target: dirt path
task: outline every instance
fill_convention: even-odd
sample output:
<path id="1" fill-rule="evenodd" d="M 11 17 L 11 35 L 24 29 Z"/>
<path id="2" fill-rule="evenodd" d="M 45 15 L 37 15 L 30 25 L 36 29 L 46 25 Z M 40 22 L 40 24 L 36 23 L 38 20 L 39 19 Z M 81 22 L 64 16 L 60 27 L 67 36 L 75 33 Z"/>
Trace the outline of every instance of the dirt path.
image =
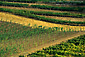
<path id="1" fill-rule="evenodd" d="M 50 22 L 41 21 L 29 18 L 26 18 L 21 16 L 17 16 L 10 13 L 0 12 L 0 21 L 2 19 L 4 21 L 8 20 L 6 21 L 9 22 L 10 22 L 11 19 L 11 22 L 21 24 L 27 26 L 28 26 L 29 22 L 30 24 L 30 26 L 34 26 L 36 24 L 38 26 L 42 25 L 43 28 L 43 26 L 50 27 L 63 27 L 63 29 L 67 31 L 69 28 L 72 30 L 80 31 L 80 27 L 82 32 L 83 31 L 85 31 L 85 26 L 72 26 L 59 24 L 49 23 Z"/>
<path id="2" fill-rule="evenodd" d="M 81 21 L 81 22 L 85 21 L 85 18 L 76 18 L 66 17 L 62 17 L 54 16 L 50 16 L 40 15 L 38 16 L 43 16 L 49 18 L 57 19 L 61 20 L 65 20 L 70 21 L 68 20 L 73 21 Z"/>
<path id="3" fill-rule="evenodd" d="M 12 57 L 19 57 L 19 55 L 25 55 L 23 56 L 27 57 L 28 54 L 33 53 L 39 50 L 43 50 L 42 49 L 53 45 L 60 44 L 62 42 L 66 42 L 68 40 L 79 36 L 85 34 L 85 32 L 77 32 L 79 33 L 75 33 L 70 35 L 64 35 L 64 37 L 57 38 L 57 40 L 50 42 L 40 46 L 33 48 L 29 50 L 27 50 L 24 52 L 22 52 L 18 54 L 11 56 Z M 55 37 L 57 37 L 56 35 Z"/>
<path id="4" fill-rule="evenodd" d="M 0 6 L 0 8 L 4 8 L 13 9 L 20 9 L 24 10 L 37 11 L 45 11 L 50 12 L 54 12 L 58 13 L 57 12 L 61 13 L 65 13 L 65 12 L 69 13 L 73 13 L 76 14 L 74 13 L 78 14 L 82 14 L 78 12 L 69 11 L 65 11 L 53 10 L 42 9 L 34 8 L 26 8 L 20 7 L 16 7 L 4 6 Z"/>

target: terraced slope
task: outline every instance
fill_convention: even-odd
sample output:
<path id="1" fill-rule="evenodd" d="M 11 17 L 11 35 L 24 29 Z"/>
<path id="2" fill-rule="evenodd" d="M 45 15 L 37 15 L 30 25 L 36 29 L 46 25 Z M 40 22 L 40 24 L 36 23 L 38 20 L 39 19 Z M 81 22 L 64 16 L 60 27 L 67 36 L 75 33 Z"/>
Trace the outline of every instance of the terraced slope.
<path id="1" fill-rule="evenodd" d="M 0 11 L 4 12 L 8 12 L 16 15 L 27 17 L 32 18 L 38 20 L 44 21 L 52 23 L 61 24 L 75 26 L 73 25 L 78 26 L 85 26 L 85 22 L 79 22 L 67 21 L 60 20 L 49 18 L 43 17 L 33 14 L 32 15 L 29 11 L 21 10 L 17 10 L 4 8 L 1 8 Z"/>
<path id="2" fill-rule="evenodd" d="M 75 38 L 73 42 L 76 44 L 79 44 L 79 46 L 74 46 L 74 43 L 73 45 L 72 43 L 73 49 L 71 50 L 71 44 L 69 42 L 70 49 L 68 48 L 66 48 L 68 45 L 69 44 L 65 43 L 63 44 L 67 44 L 66 45 L 65 49 L 60 45 L 59 49 L 57 51 L 53 50 L 56 49 L 52 47 L 50 51 L 50 49 L 45 51 L 44 52 L 45 48 L 41 53 L 39 53 L 39 51 L 38 52 L 33 54 L 34 55 L 30 54 L 31 53 L 32 53 L 38 50 L 40 50 L 43 48 L 44 48 L 57 44 L 59 44 L 63 41 L 65 41 L 69 39 L 71 39 L 75 37 L 77 37 L 79 38 L 78 36 L 85 34 L 85 12 L 83 15 L 82 12 L 83 12 L 85 7 L 84 6 L 76 7 L 75 6 L 71 7 L 67 6 L 63 7 L 61 6 L 63 5 L 57 6 L 56 7 L 51 5 L 45 4 L 31 3 L 27 3 L 11 2 L 1 2 L 0 0 L 0 57 L 19 57 L 19 55 L 24 55 L 29 57 L 30 56 L 37 56 L 37 57 L 42 55 L 44 54 L 44 56 L 62 56 L 62 55 L 67 56 L 77 56 L 77 57 L 79 56 L 77 55 L 81 56 L 85 55 L 83 50 L 84 50 L 83 45 L 80 44 L 83 44 L 84 38 L 82 42 L 81 39 L 82 38 L 78 39 L 77 40 L 79 40 L 75 43 L 76 40 L 76 39 Z M 68 49 L 72 52 L 69 53 L 68 50 Z M 28 0 L 22 0 L 26 2 Z M 48 52 L 48 54 L 46 55 L 45 53 Z M 74 52 L 76 52 L 78 51 L 78 54 L 76 53 Z M 45 12 L 41 12 L 42 11 L 46 11 Z M 61 49 L 63 50 L 61 53 Z M 68 54 L 70 54 L 71 55 L 66 55 Z M 63 52 L 66 51 L 66 53 Z M 56 51 L 57 54 L 55 54 Z M 30 11 L 25 11 L 28 10 Z M 81 41 L 80 43 L 78 42 Z M 13 1 L 15 0 L 11 0 Z M 41 11 L 39 12 L 37 11 Z M 79 50 L 77 50 L 78 48 Z M 74 53 L 72 53 L 73 51 Z M 82 51 L 82 55 L 81 53 Z M 57 16 L 59 17 L 56 17 Z M 69 21 L 70 20 L 72 21 Z M 29 53 L 29 56 L 28 54 Z"/>
<path id="3" fill-rule="evenodd" d="M 85 26 L 74 26 L 64 25 L 51 23 L 42 21 L 36 20 L 30 18 L 20 17 L 22 16 L 17 16 L 12 14 L 0 12 L 0 21 L 2 19 L 4 21 L 8 20 L 6 21 L 10 22 L 10 19 L 14 24 L 14 22 L 17 23 L 22 24 L 27 26 L 30 22 L 31 26 L 32 26 L 36 24 L 38 27 L 40 25 L 50 27 L 63 27 L 65 29 L 69 29 L 69 28 L 73 30 L 80 31 L 80 27 L 81 29 L 81 31 L 85 31 Z"/>

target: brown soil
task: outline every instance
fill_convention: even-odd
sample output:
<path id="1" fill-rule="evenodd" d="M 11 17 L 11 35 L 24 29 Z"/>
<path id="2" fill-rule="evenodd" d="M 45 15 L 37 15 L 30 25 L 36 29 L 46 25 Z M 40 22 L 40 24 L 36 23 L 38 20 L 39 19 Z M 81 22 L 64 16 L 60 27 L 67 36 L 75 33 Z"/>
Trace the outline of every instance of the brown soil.
<path id="1" fill-rule="evenodd" d="M 69 34 L 67 33 L 62 36 L 61 34 L 61 36 L 59 35 L 61 37 L 59 37 L 56 35 L 52 36 L 56 38 L 56 40 L 48 42 L 37 47 L 32 48 L 22 52 L 11 56 L 12 57 L 19 57 L 19 55 L 24 55 L 25 56 L 31 53 L 33 53 L 39 50 L 42 50 L 44 48 L 58 44 L 60 44 L 62 42 L 66 42 L 68 40 L 79 36 L 85 34 L 85 32 L 78 32 L 76 33 L 77 32 L 71 34 L 70 32 Z M 45 37 L 46 37 L 46 36 L 45 35 Z"/>

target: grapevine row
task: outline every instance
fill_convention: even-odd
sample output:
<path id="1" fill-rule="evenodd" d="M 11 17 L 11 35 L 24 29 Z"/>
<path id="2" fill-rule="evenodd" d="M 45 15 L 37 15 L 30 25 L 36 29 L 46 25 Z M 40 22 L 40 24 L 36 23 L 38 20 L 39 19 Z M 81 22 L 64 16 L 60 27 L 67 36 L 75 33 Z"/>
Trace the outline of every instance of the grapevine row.
<path id="1" fill-rule="evenodd" d="M 77 25 L 75 26 L 79 25 L 84 26 L 85 24 L 85 22 L 79 22 L 67 21 L 60 20 L 49 18 L 38 16 L 34 14 L 32 14 L 28 11 L 21 10 L 17 10 L 4 8 L 0 8 L 1 13 L 2 12 L 6 12 L 13 13 L 13 14 L 23 16 L 36 19 L 39 20 L 40 20 L 53 23 L 61 24 L 72 25 Z"/>
<path id="2" fill-rule="evenodd" d="M 85 7 L 58 7 L 45 5 L 32 5 L 28 6 L 30 5 L 28 4 L 14 3 L 4 2 L 0 1 L 0 5 L 3 6 L 8 6 L 21 7 L 27 7 L 28 8 L 29 7 L 42 9 L 55 10 L 68 11 L 75 11 L 82 12 L 85 8 Z"/>
<path id="3" fill-rule="evenodd" d="M 80 6 L 78 5 L 83 5 L 81 6 L 85 5 L 85 1 L 43 1 L 43 3 L 48 3 L 59 4 L 69 4 L 73 5 L 74 4 Z"/>

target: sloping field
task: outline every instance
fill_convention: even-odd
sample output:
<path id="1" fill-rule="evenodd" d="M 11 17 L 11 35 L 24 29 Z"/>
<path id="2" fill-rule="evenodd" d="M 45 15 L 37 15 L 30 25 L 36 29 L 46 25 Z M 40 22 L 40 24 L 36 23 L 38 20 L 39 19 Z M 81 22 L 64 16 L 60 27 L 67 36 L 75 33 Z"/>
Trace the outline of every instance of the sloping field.
<path id="1" fill-rule="evenodd" d="M 0 11 L 4 12 L 8 12 L 13 14 L 16 15 L 27 17 L 32 18 L 37 20 L 46 21 L 47 22 L 59 24 L 69 25 L 73 26 L 71 25 L 75 26 L 73 25 L 78 26 L 85 26 L 85 22 L 78 22 L 68 21 L 64 20 L 66 21 L 62 20 L 60 20 L 49 18 L 39 16 L 35 14 L 28 12 L 30 11 L 22 10 L 18 10 L 14 9 L 16 10 L 13 9 L 1 8 Z M 67 14 L 66 12 L 64 15 Z M 48 13 L 48 12 L 47 11 L 47 13 Z M 54 13 L 53 12 L 53 14 L 54 14 Z M 61 14 L 62 14 L 62 13 L 61 12 Z M 80 14 L 80 16 L 81 16 L 81 15 Z"/>
<path id="2" fill-rule="evenodd" d="M 68 29 L 69 28 L 73 30 L 80 31 L 80 27 L 82 31 L 85 31 L 85 26 L 74 26 L 64 25 L 51 23 L 37 20 L 32 19 L 19 16 L 14 15 L 7 13 L 0 12 L 0 21 L 2 19 L 4 21 L 8 20 L 6 21 L 10 22 L 10 20 L 13 22 L 25 25 L 27 26 L 30 22 L 31 26 L 36 24 L 36 25 L 40 26 L 39 25 L 50 27 L 63 27 L 64 29 Z"/>
<path id="3" fill-rule="evenodd" d="M 49 46 L 48 48 L 44 48 L 40 51 L 38 50 L 37 52 L 29 54 L 28 53 L 27 57 L 37 56 L 35 57 L 39 56 L 43 56 L 44 57 L 44 56 L 48 57 L 52 56 L 50 57 L 64 57 L 62 56 L 67 57 L 84 57 L 85 56 L 84 49 L 85 51 L 84 47 L 85 43 L 84 45 L 85 40 L 84 42 L 85 33 L 84 35 L 79 36 L 73 39 L 71 39 L 67 41 L 57 45 L 53 46 Z M 67 47 L 68 47 L 68 48 L 67 49 Z"/>
<path id="4" fill-rule="evenodd" d="M 79 33 L 80 35 L 84 33 L 84 32 L 62 32 L 64 31 L 60 32 L 59 30 L 59 32 L 55 30 L 53 31 L 49 29 L 49 30 L 40 29 L 38 28 L 39 29 L 34 29 L 28 26 L 23 26 L 19 24 L 4 22 L 0 22 L 0 57 L 4 57 L 2 56 L 7 57 L 11 57 L 12 54 L 13 56 L 16 57 L 17 53 L 19 56 L 19 53 L 22 54 L 20 53 L 25 51 L 26 53 L 26 51 L 31 49 L 32 48 L 38 47 L 39 46 L 44 47 L 40 45 L 42 45 L 46 46 L 44 44 L 52 42 L 56 41 L 57 42 L 58 43 L 58 41 L 59 41 L 64 39 L 61 38 L 63 38 L 70 37 L 74 35 L 77 36 L 76 33 L 78 34 Z M 56 40 L 57 40 L 59 40 L 57 41 Z M 14 55 L 15 53 L 15 56 Z"/>
<path id="5" fill-rule="evenodd" d="M 75 13 L 64 12 L 66 11 L 57 12 L 45 11 L 41 11 L 37 10 L 37 11 L 30 9 L 32 10 L 21 8 L 23 7 L 13 7 L 1 6 L 0 8 L 4 8 L 13 9 L 21 10 L 30 11 L 31 14 L 42 15 L 44 15 L 49 16 L 47 15 L 51 16 L 55 16 L 66 17 L 79 18 L 84 18 L 85 16 L 85 14 L 80 14 L 73 12 Z"/>
<path id="6" fill-rule="evenodd" d="M 84 37 L 79 39 L 74 40 L 72 41 L 78 45 L 79 46 L 75 46 L 73 43 L 68 45 L 68 43 L 66 43 L 65 47 L 64 45 L 65 49 L 59 46 L 58 46 L 60 50 L 56 51 L 54 50 L 55 48 L 52 49 L 52 48 L 43 52 L 43 50 L 41 53 L 35 52 L 38 50 L 42 50 L 44 48 L 54 45 L 59 44 L 63 41 L 65 42 L 70 39 L 77 37 L 79 38 L 78 36 L 85 34 L 85 14 L 84 11 L 85 7 L 79 6 L 81 7 L 74 6 L 72 7 L 69 5 L 70 6 L 60 7 L 64 5 L 50 6 L 49 4 L 45 4 L 41 2 L 41 5 L 39 2 L 37 3 L 32 3 L 33 1 L 39 1 L 37 0 L 22 0 L 22 2 L 31 1 L 31 3 L 25 3 L 21 3 L 21 0 L 16 0 L 17 2 L 11 2 L 14 1 L 15 0 L 9 0 L 7 1 L 12 1 L 10 2 L 5 2 L 0 1 L 0 57 L 19 57 L 21 55 L 25 55 L 25 57 L 29 57 L 28 53 L 29 54 L 33 54 L 32 57 L 36 56 L 37 57 L 42 57 L 41 55 L 45 55 L 44 56 L 48 55 L 48 57 L 51 56 L 59 56 L 63 57 L 60 55 L 67 56 L 81 56 L 85 55 L 84 52 Z M 73 49 L 71 46 L 71 45 L 73 45 Z M 44 54 L 47 52 L 48 52 L 48 54 Z M 39 56 L 35 54 L 39 54 L 40 56 Z M 63 0 L 59 0 L 57 1 L 61 1 Z M 65 1 L 69 1 L 71 0 L 67 0 Z M 73 52 L 74 50 L 75 52 L 75 53 Z M 84 14 L 82 14 L 83 12 Z M 77 40 L 79 41 L 76 41 Z M 72 48 L 72 51 L 71 49 Z M 70 52 L 69 50 L 70 49 Z M 81 53 L 82 52 L 84 53 Z M 68 55 L 69 54 L 71 55 Z"/>
<path id="7" fill-rule="evenodd" d="M 46 47 L 51 44 L 56 43 L 54 44 L 61 42 L 60 40 L 64 41 L 65 39 L 65 37 L 67 41 L 67 38 L 66 37 L 70 38 L 68 37 L 73 37 L 73 34 L 75 36 L 80 35 L 85 33 L 83 32 L 65 32 L 51 31 L 50 33 L 50 30 L 47 30 L 47 31 L 42 29 L 33 29 L 30 27 L 23 26 L 18 24 L 13 23 L 1 22 L 0 23 L 0 40 L 1 38 L 0 43 L 0 50 L 1 54 L 0 52 L 0 57 L 4 57 L 2 56 L 7 57 L 12 57 L 9 55 L 14 55 L 12 56 L 17 57 L 19 55 L 26 54 L 22 52 L 26 52 L 27 54 L 27 51 L 33 52 L 33 49 L 35 51 L 36 50 L 40 47 L 41 48 L 45 47 L 45 43 L 46 45 Z M 35 49 L 36 46 L 37 49 Z M 46 32 L 48 31 L 48 33 Z M 32 37 L 31 35 L 32 33 Z M 30 37 L 27 37 L 28 36 Z"/>
<path id="8" fill-rule="evenodd" d="M 26 57 L 27 57 L 28 54 L 31 54 L 36 52 L 37 51 L 42 51 L 43 47 L 44 49 L 50 47 L 48 46 L 53 46 L 59 44 L 63 42 L 66 42 L 67 40 L 75 38 L 81 35 L 84 35 L 85 33 L 85 32 L 80 32 L 76 33 L 77 32 L 73 33 L 70 35 L 70 32 L 68 36 L 68 34 L 64 34 L 64 36 L 59 36 L 61 37 L 53 36 L 58 38 L 57 39 L 57 40 L 50 42 L 40 46 L 33 48 L 29 50 L 27 50 L 24 52 L 10 56 L 13 57 L 17 57 L 21 55 L 23 56 L 24 55 Z"/>

